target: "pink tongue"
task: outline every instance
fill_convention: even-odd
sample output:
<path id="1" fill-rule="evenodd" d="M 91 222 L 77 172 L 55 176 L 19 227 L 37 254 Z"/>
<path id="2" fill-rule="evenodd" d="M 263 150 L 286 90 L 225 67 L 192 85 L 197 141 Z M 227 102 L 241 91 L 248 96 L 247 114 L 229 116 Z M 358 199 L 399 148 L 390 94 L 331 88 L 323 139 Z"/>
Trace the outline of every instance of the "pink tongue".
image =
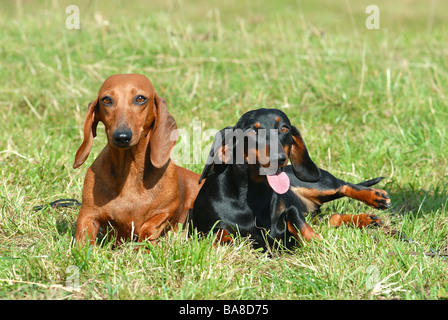
<path id="1" fill-rule="evenodd" d="M 283 194 L 287 192 L 288 191 L 290 186 L 290 182 L 289 178 L 285 172 L 280 172 L 280 173 L 272 175 L 267 175 L 267 179 L 269 184 L 274 191 L 279 194 Z"/>

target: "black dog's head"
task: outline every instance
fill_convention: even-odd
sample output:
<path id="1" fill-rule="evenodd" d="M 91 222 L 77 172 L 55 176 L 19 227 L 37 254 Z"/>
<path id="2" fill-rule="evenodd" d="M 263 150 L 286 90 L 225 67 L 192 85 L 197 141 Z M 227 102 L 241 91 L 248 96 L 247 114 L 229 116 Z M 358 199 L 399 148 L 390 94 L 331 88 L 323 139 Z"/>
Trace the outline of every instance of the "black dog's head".
<path id="1" fill-rule="evenodd" d="M 320 178 L 320 171 L 311 159 L 300 133 L 296 127 L 292 125 L 284 112 L 276 109 L 259 109 L 247 112 L 242 116 L 234 127 L 228 127 L 217 133 L 208 159 L 201 176 L 201 180 L 210 176 L 222 173 L 226 166 L 234 164 L 246 166 L 254 172 L 258 179 L 265 179 L 274 191 L 278 193 L 285 193 L 289 188 L 289 177 L 282 171 L 290 159 L 294 173 L 299 180 L 310 182 L 317 182 Z"/>

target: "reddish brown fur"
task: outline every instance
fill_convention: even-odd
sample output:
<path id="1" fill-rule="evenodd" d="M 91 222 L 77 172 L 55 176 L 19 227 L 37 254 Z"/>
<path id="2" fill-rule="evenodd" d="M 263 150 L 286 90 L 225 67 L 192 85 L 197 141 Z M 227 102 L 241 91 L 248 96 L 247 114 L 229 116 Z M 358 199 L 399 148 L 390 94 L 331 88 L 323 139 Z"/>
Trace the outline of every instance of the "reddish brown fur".
<path id="1" fill-rule="evenodd" d="M 176 165 L 169 158 L 177 137 L 175 133 L 176 123 L 168 111 L 165 100 L 159 97 L 150 81 L 141 74 L 112 75 L 103 84 L 96 99 L 90 104 L 84 127 L 84 140 L 75 157 L 74 168 L 79 167 L 87 158 L 95 136 L 97 123 L 103 122 L 109 142 L 88 170 L 84 181 L 82 207 L 77 222 L 76 241 L 82 243 L 88 238 L 91 244 L 94 244 L 100 226 L 112 226 L 118 242 L 136 236 L 141 240 L 154 241 L 167 230 L 176 229 L 179 223 L 185 223 L 201 185 L 198 184 L 199 175 Z M 126 127 L 132 131 L 132 139 L 126 149 L 113 146 L 113 131 L 119 127 Z M 138 106 L 131 104 L 135 95 L 144 95 L 147 99 L 146 105 Z M 107 94 L 117 103 L 113 107 L 104 106 L 100 101 Z"/>

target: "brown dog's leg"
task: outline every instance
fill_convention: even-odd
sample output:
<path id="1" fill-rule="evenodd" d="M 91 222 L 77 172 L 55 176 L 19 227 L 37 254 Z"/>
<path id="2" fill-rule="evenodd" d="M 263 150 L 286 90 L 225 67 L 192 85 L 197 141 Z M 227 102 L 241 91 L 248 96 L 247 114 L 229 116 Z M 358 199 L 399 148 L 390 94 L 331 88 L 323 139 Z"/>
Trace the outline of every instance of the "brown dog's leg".
<path id="1" fill-rule="evenodd" d="M 338 227 L 342 225 L 349 225 L 360 228 L 364 228 L 370 226 L 378 226 L 382 225 L 380 218 L 375 215 L 371 214 L 361 214 L 357 215 L 345 214 L 344 215 L 338 214 L 333 214 L 329 220 L 330 225 L 334 227 Z"/>
<path id="2" fill-rule="evenodd" d="M 145 240 L 149 241 L 154 244 L 161 235 L 165 230 L 169 224 L 168 218 L 168 214 L 163 213 L 158 215 L 154 216 L 144 223 L 141 228 L 138 235 L 139 237 L 139 241 Z"/>
<path id="3" fill-rule="evenodd" d="M 99 221 L 91 216 L 87 216 L 81 210 L 79 217 L 77 221 L 77 225 L 75 238 L 77 243 L 84 245 L 87 239 L 88 241 L 89 239 L 90 245 L 94 245 L 97 237 L 98 232 L 100 225 Z"/>

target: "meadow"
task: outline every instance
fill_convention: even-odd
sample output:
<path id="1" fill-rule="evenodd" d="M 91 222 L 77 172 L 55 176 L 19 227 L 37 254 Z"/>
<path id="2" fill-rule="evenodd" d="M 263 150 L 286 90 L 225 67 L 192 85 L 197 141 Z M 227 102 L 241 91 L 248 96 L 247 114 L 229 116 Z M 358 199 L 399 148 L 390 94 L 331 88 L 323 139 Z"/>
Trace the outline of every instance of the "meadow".
<path id="1" fill-rule="evenodd" d="M 432 300 L 448 298 L 448 261 L 442 256 L 428 257 L 424 252 L 448 252 L 447 124 L 448 120 L 448 24 L 446 18 L 448 3 L 440 1 L 396 0 L 375 2 L 380 11 L 379 29 L 368 29 L 366 25 L 368 1 L 248 1 L 162 0 L 149 2 L 113 0 L 2 1 L 0 13 L 0 241 L 0 299 L 297 299 L 329 299 L 378 300 L 383 299 Z M 192 135 L 195 128 L 202 132 L 233 125 L 244 112 L 261 107 L 282 109 L 301 131 L 311 156 L 318 166 L 347 181 L 358 182 L 380 176 L 386 177 L 378 186 L 389 192 L 392 202 L 390 210 L 379 212 L 353 200 L 341 199 L 324 205 L 323 213 L 377 213 L 387 226 L 404 233 L 414 241 L 408 242 L 384 234 L 381 229 L 361 230 L 329 227 L 325 220 L 313 228 L 324 237 L 290 252 L 275 252 L 270 255 L 252 250 L 247 239 L 238 239 L 233 246 L 212 247 L 212 238 L 199 238 L 197 234 L 170 233 L 156 245 L 147 244 L 147 250 L 134 250 L 135 244 L 129 242 L 117 248 L 106 242 L 101 246 L 78 248 L 73 246 L 72 234 L 79 208 L 61 208 L 36 211 L 34 207 L 62 198 L 80 199 L 85 172 L 106 143 L 103 125 L 99 127 L 92 151 L 85 164 L 75 171 L 72 167 L 75 153 L 82 140 L 82 126 L 88 103 L 94 99 L 103 80 L 114 73 L 141 73 L 151 79 L 159 95 L 165 98 L 178 127 Z M 80 29 L 68 29 L 66 7 L 76 5 L 79 9 Z M 204 163 L 196 158 L 192 146 L 190 158 L 180 164 L 200 174 Z M 200 140 L 200 150 L 212 141 L 205 138 Z"/>

